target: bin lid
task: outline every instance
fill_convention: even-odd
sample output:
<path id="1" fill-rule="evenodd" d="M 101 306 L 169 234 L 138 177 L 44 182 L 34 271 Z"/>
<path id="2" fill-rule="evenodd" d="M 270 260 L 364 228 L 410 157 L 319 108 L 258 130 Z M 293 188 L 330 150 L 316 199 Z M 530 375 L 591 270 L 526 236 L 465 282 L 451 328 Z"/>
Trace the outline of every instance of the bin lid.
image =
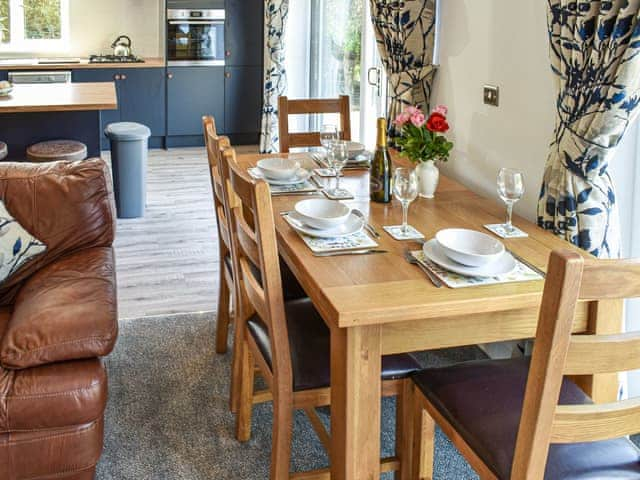
<path id="1" fill-rule="evenodd" d="M 118 122 L 116 123 L 112 123 L 107 126 L 105 130 L 105 134 L 108 138 L 116 140 L 125 141 L 145 140 L 151 136 L 151 130 L 146 126 L 138 123 L 130 122 Z"/>

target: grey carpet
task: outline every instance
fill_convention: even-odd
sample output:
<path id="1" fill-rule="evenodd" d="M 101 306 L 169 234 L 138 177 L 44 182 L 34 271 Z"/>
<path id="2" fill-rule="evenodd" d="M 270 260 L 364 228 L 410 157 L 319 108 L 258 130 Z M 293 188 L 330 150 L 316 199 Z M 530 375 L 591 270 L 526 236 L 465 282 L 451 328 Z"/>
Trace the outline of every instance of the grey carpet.
<path id="1" fill-rule="evenodd" d="M 170 479 L 263 480 L 268 479 L 271 429 L 271 408 L 267 403 L 254 409 L 252 441 L 242 444 L 234 439 L 234 418 L 227 408 L 230 355 L 220 356 L 213 353 L 214 321 L 212 314 L 188 314 L 122 321 L 119 339 L 115 350 L 106 361 L 109 374 L 109 401 L 106 414 L 105 445 L 97 476 L 98 480 L 147 479 Z M 326 466 L 327 458 L 306 417 L 300 413 L 295 416 L 292 470 L 299 471 Z M 444 435 L 437 431 L 435 479 L 473 479 L 478 478 Z M 474 347 L 421 354 L 420 361 L 428 367 L 483 357 L 482 352 Z M 394 401 L 385 401 L 383 405 L 383 454 L 393 454 Z"/>

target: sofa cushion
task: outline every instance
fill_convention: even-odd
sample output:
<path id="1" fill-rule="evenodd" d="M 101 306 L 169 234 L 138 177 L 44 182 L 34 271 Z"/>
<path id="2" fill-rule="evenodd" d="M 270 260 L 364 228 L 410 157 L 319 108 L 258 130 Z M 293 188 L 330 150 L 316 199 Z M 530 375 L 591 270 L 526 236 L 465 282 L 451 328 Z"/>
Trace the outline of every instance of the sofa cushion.
<path id="1" fill-rule="evenodd" d="M 29 233 L 16 219 L 11 216 L 3 202 L 0 199 L 0 283 L 4 282 L 6 279 L 15 274 L 27 263 L 47 250 L 46 245 Z"/>
<path id="2" fill-rule="evenodd" d="M 107 392 L 107 382 L 105 369 L 99 359 L 91 359 L 42 366 L 19 371 L 12 371 L 0 368 L 0 432 L 21 432 L 53 428 L 59 428 L 93 422 L 102 416 L 106 404 Z"/>
<path id="3" fill-rule="evenodd" d="M 115 230 L 115 219 L 112 188 L 108 167 L 103 160 L 93 159 L 80 162 L 55 162 L 38 164 L 9 162 L 0 162 L 0 197 L 13 217 L 28 231 L 47 246 L 47 251 L 29 263 L 0 286 L 0 306 L 13 303 L 22 282 L 40 269 L 59 258 L 79 249 L 97 246 L 111 246 Z"/>
<path id="4" fill-rule="evenodd" d="M 97 247 L 80 251 L 59 259 L 36 273 L 22 287 L 16 299 L 10 322 L 0 343 L 0 364 L 7 369 L 21 369 L 55 362 L 88 358 L 107 355 L 113 348 L 117 334 L 116 287 L 112 247 Z"/>

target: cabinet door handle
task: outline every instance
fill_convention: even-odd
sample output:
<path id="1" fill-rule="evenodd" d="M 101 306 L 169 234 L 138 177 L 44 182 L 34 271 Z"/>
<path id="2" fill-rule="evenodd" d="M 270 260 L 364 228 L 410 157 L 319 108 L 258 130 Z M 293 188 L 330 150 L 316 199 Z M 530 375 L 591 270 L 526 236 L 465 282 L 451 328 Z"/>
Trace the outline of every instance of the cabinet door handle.
<path id="1" fill-rule="evenodd" d="M 117 81 L 121 79 L 120 75 L 116 74 L 114 77 L 114 81 L 115 80 Z"/>
<path id="2" fill-rule="evenodd" d="M 225 50 L 225 55 L 226 57 L 230 57 L 232 54 L 233 53 L 229 50 L 227 50 L 226 52 Z"/>
<path id="3" fill-rule="evenodd" d="M 168 79 L 173 79 L 173 75 L 172 73 L 168 73 L 167 76 Z"/>
<path id="4" fill-rule="evenodd" d="M 231 73 L 229 72 L 225 72 L 225 78 L 231 78 Z"/>
<path id="5" fill-rule="evenodd" d="M 128 77 L 124 74 L 122 75 L 121 76 L 121 80 L 126 80 L 127 78 Z"/>

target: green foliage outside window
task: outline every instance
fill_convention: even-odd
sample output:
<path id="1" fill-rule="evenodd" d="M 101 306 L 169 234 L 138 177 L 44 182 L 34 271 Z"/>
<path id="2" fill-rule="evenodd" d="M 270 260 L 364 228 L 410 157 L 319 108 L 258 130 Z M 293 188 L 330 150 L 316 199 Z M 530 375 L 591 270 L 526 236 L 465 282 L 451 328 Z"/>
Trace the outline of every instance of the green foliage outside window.
<path id="1" fill-rule="evenodd" d="M 25 20 L 25 39 L 61 39 L 61 11 L 60 0 L 23 0 Z"/>
<path id="2" fill-rule="evenodd" d="M 9 17 L 9 0 L 0 0 L 0 43 L 6 43 L 10 42 Z"/>

